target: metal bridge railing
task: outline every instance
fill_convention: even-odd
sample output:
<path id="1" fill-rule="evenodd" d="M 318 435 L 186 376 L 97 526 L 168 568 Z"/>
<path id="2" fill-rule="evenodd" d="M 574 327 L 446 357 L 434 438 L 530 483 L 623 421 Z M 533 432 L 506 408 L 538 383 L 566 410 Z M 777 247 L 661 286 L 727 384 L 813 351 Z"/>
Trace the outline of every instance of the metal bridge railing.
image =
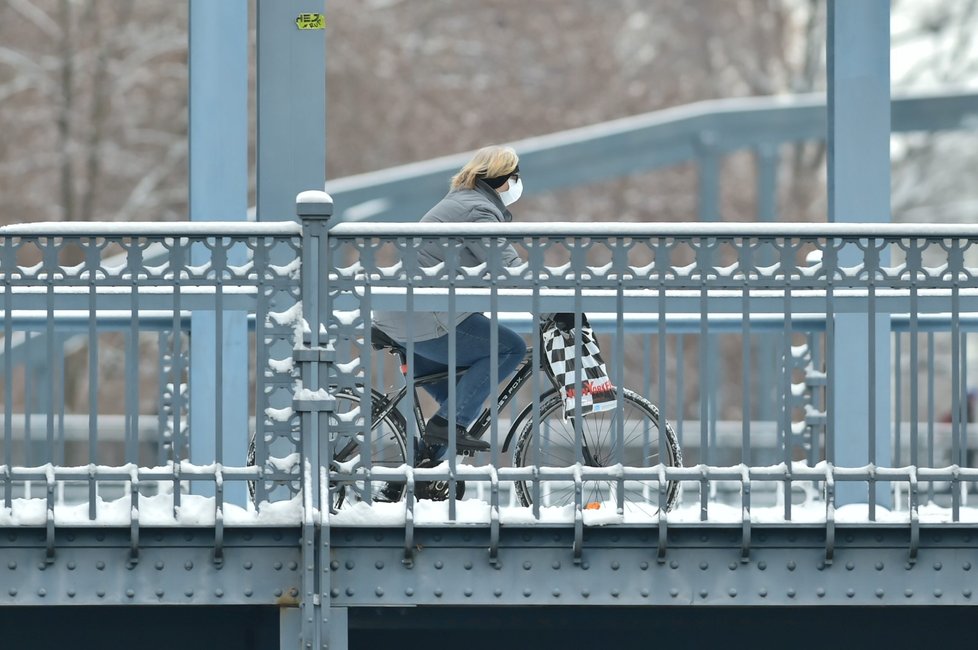
<path id="1" fill-rule="evenodd" d="M 330 223 L 325 210 L 293 224 L 24 225 L 0 230 L 3 325 L 1 472 L 2 525 L 76 524 L 103 519 L 119 525 L 292 522 L 309 524 L 412 526 L 466 521 L 486 525 L 636 523 L 666 528 L 673 522 L 871 522 L 970 521 L 969 494 L 978 479 L 972 458 L 969 362 L 978 317 L 976 229 L 960 226 L 566 224 L 477 226 Z M 490 410 L 486 425 L 491 452 L 417 467 L 415 406 L 430 415 L 431 400 L 408 391 L 397 407 L 382 411 L 385 394 L 404 385 L 395 356 L 372 349 L 371 314 L 376 310 L 482 312 L 538 341 L 540 312 L 588 313 L 613 380 L 657 407 L 653 421 L 638 399 L 616 396 L 604 456 L 582 445 L 596 417 L 541 417 L 550 383 L 534 371 L 509 403 Z M 252 401 L 235 405 L 251 424 L 233 435 L 254 436 L 255 465 L 225 461 L 220 442 L 228 433 L 221 417 L 200 431 L 187 427 L 190 365 L 218 360 L 188 356 L 193 315 L 243 313 L 250 324 Z M 454 256 L 464 245 L 484 249 L 489 263 L 476 269 L 459 269 Z M 224 503 L 226 482 L 251 484 L 257 505 Z M 449 263 L 426 270 L 417 255 L 425 243 L 445 249 Z M 441 481 L 461 500 L 414 499 Z M 191 457 L 188 440 L 212 438 L 213 458 Z M 512 243 L 527 263 L 504 269 L 500 250 Z M 146 266 L 141 261 L 150 246 L 166 249 L 165 262 Z M 656 439 L 670 422 L 682 455 Z M 12 344 L 43 332 L 41 350 Z M 187 482 L 213 485 L 209 499 Z M 545 461 L 560 452 L 568 463 Z"/>
<path id="2" fill-rule="evenodd" d="M 266 496 L 266 481 L 299 489 L 298 468 L 276 460 L 274 452 L 286 459 L 297 445 L 292 425 L 269 416 L 278 404 L 291 404 L 293 390 L 289 363 L 294 345 L 294 325 L 288 319 L 298 298 L 297 282 L 300 227 L 296 224 L 30 224 L 0 228 L 0 309 L 3 313 L 0 436 L 0 525 L 148 524 L 213 525 L 275 521 L 274 509 L 264 514 L 243 502 L 224 503 L 225 485 L 250 483 Z M 190 364 L 220 365 L 221 339 L 228 327 L 211 327 L 212 353 L 192 360 L 189 346 L 195 318 L 247 328 L 251 398 L 215 409 L 216 416 L 197 430 L 191 430 L 190 393 L 206 389 L 191 382 Z M 247 466 L 244 458 L 227 459 L 221 441 L 228 435 L 259 438 L 259 468 Z M 194 439 L 208 439 L 213 456 L 191 455 Z M 228 413 L 236 414 L 232 421 L 247 423 L 240 431 L 229 431 Z M 211 398 L 219 405 L 223 397 L 219 382 Z"/>
<path id="3" fill-rule="evenodd" d="M 642 523 L 664 526 L 673 521 L 813 522 L 855 521 L 902 522 L 971 520 L 972 512 L 963 509 L 978 472 L 969 466 L 967 350 L 978 299 L 974 283 L 978 229 L 955 226 L 688 224 L 339 224 L 331 228 L 319 227 L 315 306 L 305 302 L 305 317 L 317 325 L 306 342 L 303 383 L 311 391 L 303 431 L 328 432 L 329 445 L 315 451 L 330 470 L 319 497 L 337 525 L 457 522 L 506 523 Z M 492 451 L 472 461 L 449 455 L 435 468 L 416 468 L 412 437 L 418 433 L 410 390 L 404 401 L 405 450 L 384 457 L 377 451 L 396 436 L 367 435 L 365 414 L 386 408 L 385 395 L 365 387 L 397 385 L 397 360 L 372 349 L 371 314 L 377 310 L 444 312 L 450 322 L 458 312 L 483 312 L 496 322 L 522 323 L 530 341 L 540 340 L 536 319 L 518 313 L 585 312 L 594 320 L 614 384 L 638 390 L 680 430 L 685 466 L 645 462 L 576 462 L 558 470 L 506 455 L 507 429 L 518 415 L 503 408 L 491 418 Z M 445 481 L 451 493 L 464 482 L 472 501 L 376 503 L 391 484 L 409 493 L 432 481 Z M 526 501 L 506 498 L 506 492 L 543 494 L 560 488 L 576 494 L 556 513 L 534 500 L 526 515 L 506 508 Z M 477 268 L 464 269 L 455 261 L 464 247 L 477 247 L 489 262 Z M 426 269 L 418 254 L 423 246 L 436 246 L 446 254 L 446 264 Z M 672 514 L 656 506 L 674 481 L 685 487 Z M 503 267 L 501 249 L 513 244 L 528 263 L 516 268 Z M 774 391 L 756 391 L 756 377 L 762 364 L 777 377 Z M 547 388 L 545 379 L 514 401 L 536 413 L 534 397 Z M 535 420 L 523 425 L 534 428 L 537 459 L 546 454 L 546 434 Z M 589 484 L 611 484 L 604 501 L 588 501 Z M 583 417 L 566 447 L 580 447 L 588 420 Z M 364 447 L 355 456 L 335 456 L 354 438 Z M 343 407 L 341 394 L 355 396 L 359 408 Z M 616 442 L 627 448 L 620 426 Z"/>

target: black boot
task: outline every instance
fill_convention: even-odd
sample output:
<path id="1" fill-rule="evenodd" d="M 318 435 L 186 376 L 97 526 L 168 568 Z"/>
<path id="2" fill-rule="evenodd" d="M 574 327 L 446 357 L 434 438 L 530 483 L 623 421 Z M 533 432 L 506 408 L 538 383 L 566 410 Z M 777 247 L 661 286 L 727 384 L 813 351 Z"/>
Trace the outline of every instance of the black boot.
<path id="1" fill-rule="evenodd" d="M 426 423 L 423 439 L 428 445 L 447 445 L 449 440 L 448 433 L 448 421 L 440 416 L 436 415 Z M 491 448 L 488 442 L 471 436 L 463 426 L 457 425 L 455 434 L 456 446 L 457 451 L 487 451 Z"/>

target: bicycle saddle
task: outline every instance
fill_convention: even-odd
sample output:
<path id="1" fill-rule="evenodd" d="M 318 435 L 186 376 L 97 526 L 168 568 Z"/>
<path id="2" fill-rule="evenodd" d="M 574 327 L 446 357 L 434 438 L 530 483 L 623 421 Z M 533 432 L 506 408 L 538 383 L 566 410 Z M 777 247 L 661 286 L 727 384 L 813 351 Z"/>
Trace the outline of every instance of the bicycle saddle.
<path id="1" fill-rule="evenodd" d="M 389 349 L 397 351 L 403 351 L 404 349 L 403 345 L 395 340 L 378 328 L 372 325 L 371 330 L 371 346 L 377 350 Z"/>

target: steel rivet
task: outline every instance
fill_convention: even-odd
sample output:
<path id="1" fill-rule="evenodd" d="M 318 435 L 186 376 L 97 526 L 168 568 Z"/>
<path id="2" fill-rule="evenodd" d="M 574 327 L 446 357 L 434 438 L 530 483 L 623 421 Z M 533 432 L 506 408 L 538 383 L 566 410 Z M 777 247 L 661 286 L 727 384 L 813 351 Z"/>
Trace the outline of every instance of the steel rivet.
<path id="1" fill-rule="evenodd" d="M 528 533 L 523 533 L 522 537 L 523 541 L 529 541 L 532 539 L 532 535 Z"/>
<path id="2" fill-rule="evenodd" d="M 678 589 L 674 588 L 670 588 L 670 596 L 674 598 L 678 597 L 679 593 Z"/>
<path id="3" fill-rule="evenodd" d="M 704 561 L 699 564 L 699 568 L 702 570 L 707 570 L 709 565 L 708 564 L 708 563 Z"/>
<path id="4" fill-rule="evenodd" d="M 970 562 L 965 562 L 963 565 L 962 569 L 969 572 L 972 567 L 972 566 Z"/>
<path id="5" fill-rule="evenodd" d="M 589 590 L 587 589 L 583 589 L 581 593 L 583 598 L 588 598 L 590 594 Z"/>
<path id="6" fill-rule="evenodd" d="M 163 597 L 165 593 L 163 589 L 156 589 L 155 593 L 157 597 L 161 598 Z M 246 593 L 247 595 L 251 595 L 247 592 Z"/>
<path id="7" fill-rule="evenodd" d="M 98 590 L 96 593 L 96 594 L 98 598 L 102 598 L 105 596 L 105 592 L 102 590 Z"/>
<path id="8" fill-rule="evenodd" d="M 884 590 L 881 588 L 877 588 L 879 589 L 876 589 L 875 593 L 878 598 L 883 598 L 884 596 Z"/>
<path id="9" fill-rule="evenodd" d="M 640 569 L 644 571 L 648 569 L 649 565 L 649 563 L 645 561 L 644 561 L 640 563 Z"/>
<path id="10" fill-rule="evenodd" d="M 334 571 L 338 570 L 340 566 L 338 561 L 334 561 L 336 560 L 330 562 L 330 569 Z"/>
<path id="11" fill-rule="evenodd" d="M 274 593 L 274 596 L 279 597 L 280 597 L 283 595 L 283 591 L 280 589 L 275 589 L 273 593 Z"/>
<path id="12" fill-rule="evenodd" d="M 466 561 L 463 566 L 465 570 L 471 570 L 473 567 L 473 563 Z"/>
<path id="13" fill-rule="evenodd" d="M 7 567 L 8 565 L 8 569 L 13 570 L 15 570 L 18 564 L 14 561 L 9 561 Z"/>
<path id="14" fill-rule="evenodd" d="M 758 569 L 762 571 L 766 570 L 766 562 L 764 561 L 759 561 L 757 565 Z"/>
<path id="15" fill-rule="evenodd" d="M 559 589 L 555 588 L 552 593 L 554 597 L 559 597 L 561 592 L 560 591 Z"/>
<path id="16" fill-rule="evenodd" d="M 532 566 L 531 562 L 527 561 L 525 561 L 522 565 L 523 569 L 525 570 L 529 570 L 533 567 Z"/>
<path id="17" fill-rule="evenodd" d="M 381 571 L 384 567 L 384 563 L 382 561 L 378 560 L 375 564 L 375 568 Z"/>
<path id="18" fill-rule="evenodd" d="M 340 597 L 340 590 L 337 588 L 332 588 L 330 592 L 331 596 L 331 598 L 335 599 Z"/>
<path id="19" fill-rule="evenodd" d="M 355 565 L 355 563 L 351 560 L 347 560 L 345 564 L 345 569 L 350 570 L 354 569 Z"/>
<path id="20" fill-rule="evenodd" d="M 794 598 L 797 592 L 793 589 L 788 589 L 786 593 L 789 598 Z"/>
<path id="21" fill-rule="evenodd" d="M 38 592 L 38 596 L 43 597 L 47 596 L 46 595 L 46 589 L 42 588 L 39 588 L 37 594 Z"/>
<path id="22" fill-rule="evenodd" d="M 619 562 L 615 561 L 614 560 L 611 564 L 611 569 L 615 571 L 617 571 L 620 567 L 620 566 Z"/>
<path id="23" fill-rule="evenodd" d="M 75 598 L 73 597 L 77 594 L 76 593 L 74 589 L 69 589 L 66 593 L 69 598 Z"/>
<path id="24" fill-rule="evenodd" d="M 884 563 L 882 562 L 877 562 L 875 566 L 876 570 L 878 571 L 882 571 L 884 568 Z"/>
<path id="25" fill-rule="evenodd" d="M 936 571 L 940 571 L 942 568 L 942 563 L 940 562 L 935 562 L 933 566 L 934 570 Z"/>
<path id="26" fill-rule="evenodd" d="M 439 588 L 434 590 L 434 595 L 439 598 L 443 595 L 443 591 Z"/>
<path id="27" fill-rule="evenodd" d="M 973 592 L 969 589 L 964 589 L 962 593 L 965 598 L 970 598 Z"/>
<path id="28" fill-rule="evenodd" d="M 937 598 L 941 598 L 943 594 L 942 590 L 940 589 L 935 589 L 934 592 L 934 596 Z"/>
<path id="29" fill-rule="evenodd" d="M 76 566 L 75 562 L 71 561 L 69 561 L 66 565 L 68 570 L 73 570 L 77 567 Z"/>
<path id="30" fill-rule="evenodd" d="M 650 594 L 649 590 L 645 588 L 643 588 L 640 592 L 641 596 L 647 598 Z"/>
<path id="31" fill-rule="evenodd" d="M 244 562 L 243 567 L 245 570 L 251 570 L 253 567 L 253 563 L 249 561 L 245 561 L 247 562 Z"/>
<path id="32" fill-rule="evenodd" d="M 494 593 L 494 596 L 499 597 L 501 597 L 502 593 L 502 590 L 498 588 L 496 588 L 493 593 Z"/>
<path id="33" fill-rule="evenodd" d="M 383 597 L 384 593 L 383 589 L 380 587 L 375 588 L 375 593 L 377 597 Z"/>
<path id="34" fill-rule="evenodd" d="M 584 570 L 588 570 L 590 566 L 588 562 L 582 562 L 581 567 Z"/>
<path id="35" fill-rule="evenodd" d="M 764 588 L 763 588 L 758 591 L 760 597 L 764 598 L 766 597 L 768 593 L 766 589 Z"/>
<path id="36" fill-rule="evenodd" d="M 135 595 L 135 593 L 133 589 L 127 589 L 126 594 L 128 598 L 133 598 Z"/>
<path id="37" fill-rule="evenodd" d="M 731 598 L 733 598 L 737 596 L 737 592 L 735 588 L 731 588 L 728 593 Z"/>
<path id="38" fill-rule="evenodd" d="M 530 597 L 532 592 L 531 591 L 529 588 L 525 588 L 523 591 L 524 598 L 525 597 Z"/>
<path id="39" fill-rule="evenodd" d="M 708 591 L 704 589 L 699 592 L 700 597 L 704 599 L 707 598 L 708 595 Z"/>
<path id="40" fill-rule="evenodd" d="M 98 571 L 104 570 L 105 566 L 105 563 L 101 561 L 96 562 L 96 567 Z"/>
<path id="41" fill-rule="evenodd" d="M 737 564 L 733 562 L 731 562 L 728 566 L 729 570 L 731 571 L 735 571 L 737 567 Z"/>
<path id="42" fill-rule="evenodd" d="M 215 596 L 219 598 L 223 597 L 224 594 L 223 589 L 219 588 L 215 590 Z"/>
<path id="43" fill-rule="evenodd" d="M 554 561 L 552 564 L 552 568 L 555 570 L 559 570 L 561 566 L 561 563 L 558 561 Z"/>
<path id="44" fill-rule="evenodd" d="M 354 596 L 355 592 L 353 588 L 349 587 L 345 590 L 346 596 L 350 597 Z"/>
<path id="45" fill-rule="evenodd" d="M 294 561 L 293 561 L 289 563 L 289 569 L 293 571 L 297 570 L 298 564 Z"/>
<path id="46" fill-rule="evenodd" d="M 39 562 L 38 565 L 38 570 L 42 571 L 46 570 L 46 564 L 43 562 Z"/>
<path id="47" fill-rule="evenodd" d="M 194 566 L 192 561 L 186 561 L 184 565 L 185 570 L 189 571 L 193 569 L 193 565 Z"/>
<path id="48" fill-rule="evenodd" d="M 796 563 L 793 561 L 789 561 L 787 564 L 787 569 L 790 571 L 794 571 L 796 567 Z"/>
<path id="49" fill-rule="evenodd" d="M 467 597 L 471 597 L 473 592 L 471 588 L 466 588 L 463 593 Z"/>
<path id="50" fill-rule="evenodd" d="M 444 566 L 442 561 L 439 560 L 434 563 L 434 568 L 438 570 L 441 570 Z"/>
<path id="51" fill-rule="evenodd" d="M 905 565 L 905 570 L 911 570 L 914 566 L 914 564 L 910 562 L 907 562 Z"/>
<path id="52" fill-rule="evenodd" d="M 405 594 L 410 597 L 414 595 L 414 589 L 410 587 L 409 587 L 405 589 Z"/>
<path id="53" fill-rule="evenodd" d="M 434 534 L 433 537 L 434 541 L 440 542 L 442 538 L 443 537 L 439 534 Z M 524 539 L 527 539 L 525 536 Z"/>
<path id="54" fill-rule="evenodd" d="M 821 587 L 820 587 L 816 589 L 816 594 L 819 598 L 824 597 L 825 593 L 825 589 Z"/>
<path id="55" fill-rule="evenodd" d="M 612 589 L 610 593 L 612 597 L 617 598 L 618 598 L 620 594 L 619 590 L 615 589 Z"/>
<path id="56" fill-rule="evenodd" d="M 913 596 L 913 591 L 910 589 L 906 589 L 904 593 L 905 595 L 905 597 L 909 598 Z"/>
<path id="57" fill-rule="evenodd" d="M 8 592 L 11 597 L 15 597 L 17 594 L 17 589 L 15 588 L 10 588 L 8 591 Z"/>
<path id="58" fill-rule="evenodd" d="M 854 589 L 851 589 L 851 588 L 847 590 L 847 597 L 851 598 L 854 597 L 855 593 Z"/>
<path id="59" fill-rule="evenodd" d="M 165 566 L 163 561 L 157 561 L 154 566 L 155 566 L 156 570 L 162 570 Z"/>
<path id="60" fill-rule="evenodd" d="M 104 533 L 98 533 L 97 535 L 96 533 L 96 538 L 98 542 L 104 541 L 105 538 Z"/>
<path id="61" fill-rule="evenodd" d="M 678 561 L 674 560 L 670 561 L 670 568 L 672 569 L 676 569 L 680 566 L 679 565 Z"/>
<path id="62" fill-rule="evenodd" d="M 273 565 L 273 568 L 277 571 L 281 570 L 283 566 L 284 565 L 280 562 L 276 561 Z M 349 566 L 350 563 L 348 562 L 348 564 L 347 568 L 353 568 Z"/>
<path id="63" fill-rule="evenodd" d="M 851 562 L 847 562 L 846 565 L 846 569 L 850 571 L 852 571 L 854 568 L 854 564 Z"/>

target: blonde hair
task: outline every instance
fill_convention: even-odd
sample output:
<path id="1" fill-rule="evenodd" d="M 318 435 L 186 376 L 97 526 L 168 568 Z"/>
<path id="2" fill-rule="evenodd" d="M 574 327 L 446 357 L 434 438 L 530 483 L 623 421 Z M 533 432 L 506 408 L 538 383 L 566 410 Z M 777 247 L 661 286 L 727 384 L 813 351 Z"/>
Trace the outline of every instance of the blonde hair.
<path id="1" fill-rule="evenodd" d="M 512 147 L 495 145 L 485 147 L 477 151 L 472 158 L 451 180 L 451 186 L 452 190 L 465 189 L 474 189 L 477 178 L 495 178 L 514 172 L 520 159 Z"/>

